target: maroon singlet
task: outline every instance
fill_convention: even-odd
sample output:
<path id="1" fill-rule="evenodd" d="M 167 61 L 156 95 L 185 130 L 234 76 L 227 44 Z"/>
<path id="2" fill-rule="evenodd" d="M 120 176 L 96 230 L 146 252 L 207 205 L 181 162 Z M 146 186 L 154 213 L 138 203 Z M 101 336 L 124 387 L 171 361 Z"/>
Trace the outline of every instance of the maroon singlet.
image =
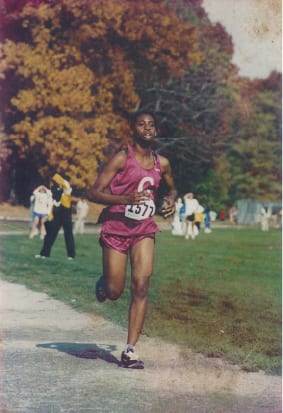
<path id="1" fill-rule="evenodd" d="M 127 153 L 127 159 L 123 170 L 117 173 L 114 177 L 109 186 L 111 193 L 115 195 L 127 194 L 147 190 L 149 195 L 150 200 L 141 205 L 114 205 L 104 209 L 100 217 L 98 222 L 102 224 L 102 230 L 104 233 L 120 235 L 124 237 L 145 234 L 150 234 L 160 231 L 154 220 L 155 207 L 154 200 L 162 175 L 161 167 L 159 157 L 153 152 L 154 165 L 151 169 L 146 169 L 141 166 L 136 159 L 134 150 L 132 146 L 128 146 Z"/>

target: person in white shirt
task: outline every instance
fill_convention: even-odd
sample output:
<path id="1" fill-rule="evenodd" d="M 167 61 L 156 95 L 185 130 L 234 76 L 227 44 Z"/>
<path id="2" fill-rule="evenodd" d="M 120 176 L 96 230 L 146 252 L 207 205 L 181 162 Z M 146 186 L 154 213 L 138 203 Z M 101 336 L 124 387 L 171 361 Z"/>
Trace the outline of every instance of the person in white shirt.
<path id="1" fill-rule="evenodd" d="M 77 204 L 77 210 L 76 219 L 74 227 L 74 234 L 83 234 L 84 232 L 85 220 L 87 216 L 89 210 L 89 206 L 85 198 L 80 198 Z"/>
<path id="2" fill-rule="evenodd" d="M 184 195 L 185 210 L 186 218 L 186 225 L 185 238 L 188 239 L 191 234 L 192 239 L 195 239 L 196 232 L 195 229 L 195 213 L 196 213 L 199 206 L 199 204 L 198 200 L 194 198 L 194 194 L 192 193 L 188 193 Z"/>
<path id="3" fill-rule="evenodd" d="M 39 228 L 40 238 L 43 239 L 46 233 L 45 228 L 45 221 L 49 214 L 51 210 L 52 206 L 52 196 L 51 192 L 48 188 L 43 185 L 38 186 L 33 192 L 32 196 L 33 206 L 33 221 L 30 236 L 31 239 L 38 234 L 38 226 Z"/>
<path id="4" fill-rule="evenodd" d="M 269 231 L 269 221 L 270 215 L 266 207 L 262 206 L 261 211 L 261 230 L 264 231 Z"/>
<path id="5" fill-rule="evenodd" d="M 175 203 L 175 213 L 173 217 L 172 226 L 172 232 L 171 230 L 172 235 L 184 235 L 184 232 L 182 226 L 182 222 L 180 216 L 180 211 L 183 205 L 181 197 L 180 199 L 179 197 Z"/>

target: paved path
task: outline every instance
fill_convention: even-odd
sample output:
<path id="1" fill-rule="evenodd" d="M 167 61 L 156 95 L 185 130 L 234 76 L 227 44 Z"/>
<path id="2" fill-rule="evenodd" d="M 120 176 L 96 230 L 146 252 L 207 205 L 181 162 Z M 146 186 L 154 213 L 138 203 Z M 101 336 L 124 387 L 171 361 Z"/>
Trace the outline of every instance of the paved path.
<path id="1" fill-rule="evenodd" d="M 142 371 L 131 371 L 118 367 L 118 360 L 125 341 L 126 331 L 102 318 L 77 312 L 60 302 L 50 298 L 46 294 L 33 292 L 23 286 L 0 280 L 0 344 L 1 348 L 0 379 L 0 413 L 144 413 L 281 413 L 281 378 L 268 376 L 261 373 L 246 373 L 218 359 L 207 359 L 188 350 L 184 352 L 177 346 L 142 336 L 138 348 L 144 358 L 146 369 Z"/>

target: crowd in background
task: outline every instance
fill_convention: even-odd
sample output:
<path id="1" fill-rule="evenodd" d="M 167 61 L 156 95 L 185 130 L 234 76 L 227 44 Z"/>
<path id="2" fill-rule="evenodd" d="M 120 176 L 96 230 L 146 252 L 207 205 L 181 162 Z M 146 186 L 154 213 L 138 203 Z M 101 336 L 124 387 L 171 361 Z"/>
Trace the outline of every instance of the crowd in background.
<path id="1" fill-rule="evenodd" d="M 222 209 L 217 212 L 211 209 L 209 205 L 202 206 L 192 193 L 186 193 L 183 198 L 179 197 L 175 203 L 176 211 L 173 218 L 172 225 L 172 235 L 184 236 L 187 240 L 196 238 L 202 230 L 207 234 L 212 233 L 211 224 L 217 220 L 221 222 L 227 222 L 233 225 L 237 226 L 238 222 L 238 208 L 233 205 L 226 210 Z M 31 239 L 38 235 L 43 241 L 46 234 L 46 225 L 52 212 L 54 199 L 53 199 L 51 190 L 43 185 L 39 185 L 33 192 L 30 198 L 30 209 L 31 217 L 30 226 L 31 228 L 29 236 Z M 79 198 L 72 198 L 76 201 L 75 208 L 75 216 L 73 230 L 73 235 L 85 233 L 85 222 L 89 212 L 89 205 L 87 201 L 83 196 Z M 272 227 L 276 227 L 277 222 L 282 220 L 282 212 L 281 208 L 276 215 L 276 222 L 271 210 L 263 205 L 261 208 L 258 220 L 261 231 L 267 231 Z"/>
<path id="2" fill-rule="evenodd" d="M 74 234 L 83 234 L 85 231 L 85 222 L 89 209 L 88 203 L 85 198 L 81 198 L 77 199 L 76 210 L 76 218 L 73 231 L 72 208 L 72 200 L 74 200 L 71 195 L 72 191 L 70 183 L 59 174 L 55 174 L 51 180 L 50 189 L 43 185 L 41 185 L 34 190 L 30 198 L 31 224 L 30 238 L 33 239 L 36 235 L 40 235 L 40 239 L 43 240 L 43 245 L 39 254 L 34 257 L 39 258 L 48 258 L 51 254 L 51 250 L 61 228 L 63 229 L 65 243 L 68 259 L 70 260 L 75 258 L 75 247 Z"/>
<path id="3" fill-rule="evenodd" d="M 210 205 L 202 206 L 194 196 L 191 192 L 184 195 L 183 200 L 179 197 L 176 202 L 175 207 L 176 207 L 176 211 L 173 218 L 172 227 L 172 234 L 184 236 L 186 240 L 190 239 L 194 240 L 199 234 L 203 226 L 203 228 L 205 233 L 211 233 L 211 222 L 216 220 L 217 215 L 215 211 L 211 210 Z"/>
<path id="4" fill-rule="evenodd" d="M 176 209 L 172 223 L 172 235 L 184 236 L 187 240 L 191 238 L 193 240 L 198 236 L 201 230 L 208 235 L 212 231 L 211 224 L 217 220 L 218 222 L 227 224 L 232 226 L 239 227 L 239 209 L 234 205 L 233 205 L 226 209 L 221 209 L 217 212 L 211 209 L 209 205 L 202 206 L 192 193 L 188 193 L 183 196 L 178 198 L 175 205 Z M 255 214 L 254 222 L 263 231 L 267 231 L 271 228 L 282 228 L 282 209 L 280 208 L 274 212 L 271 207 L 262 204 L 258 213 Z"/>

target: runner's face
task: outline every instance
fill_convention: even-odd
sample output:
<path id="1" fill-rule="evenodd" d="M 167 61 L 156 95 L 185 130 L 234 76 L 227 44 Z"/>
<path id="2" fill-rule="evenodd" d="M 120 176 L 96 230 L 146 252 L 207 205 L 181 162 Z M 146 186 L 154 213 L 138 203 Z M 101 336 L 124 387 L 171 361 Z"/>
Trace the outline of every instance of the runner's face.
<path id="1" fill-rule="evenodd" d="M 156 136 L 156 129 L 154 120 L 152 116 L 148 114 L 141 114 L 137 119 L 136 123 L 135 124 L 135 136 L 144 142 L 149 142 L 153 141 Z"/>

